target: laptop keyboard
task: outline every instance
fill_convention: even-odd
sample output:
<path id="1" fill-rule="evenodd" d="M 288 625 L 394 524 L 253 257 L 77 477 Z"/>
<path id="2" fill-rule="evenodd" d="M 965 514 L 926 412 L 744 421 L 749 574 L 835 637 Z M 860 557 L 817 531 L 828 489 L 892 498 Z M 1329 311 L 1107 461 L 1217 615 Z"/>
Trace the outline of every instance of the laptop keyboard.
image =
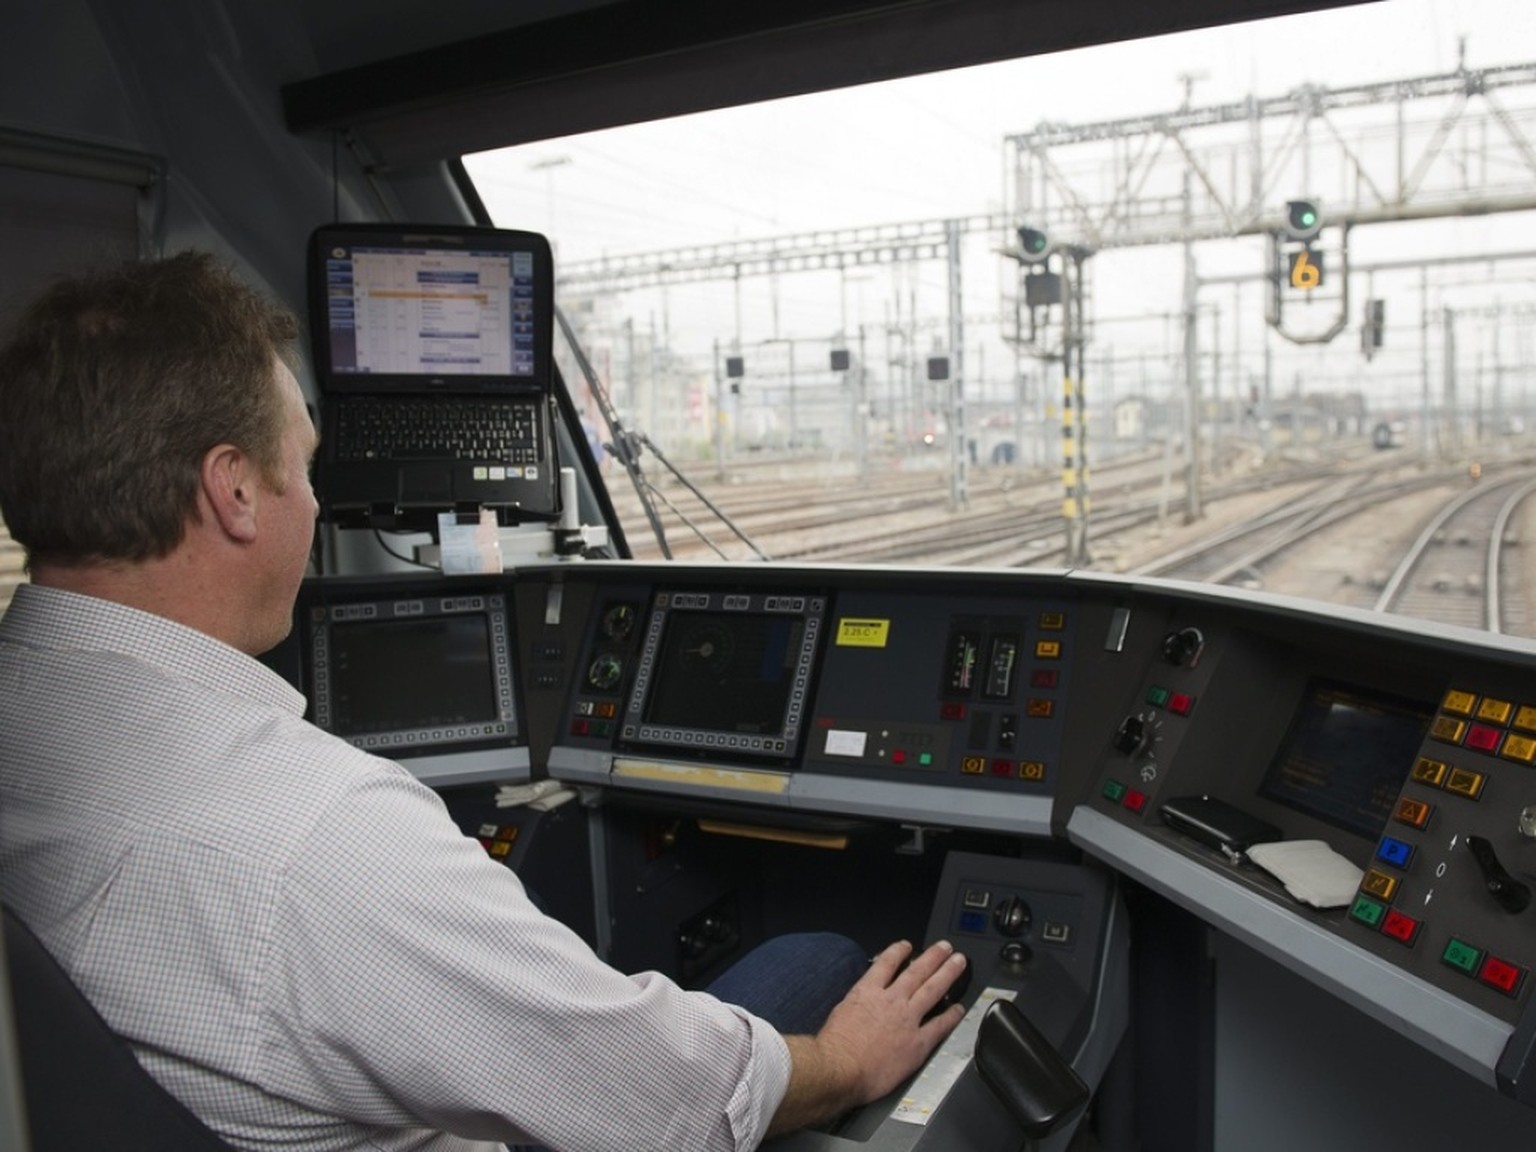
<path id="1" fill-rule="evenodd" d="M 334 440 L 333 459 L 340 461 L 396 461 L 420 459 L 475 461 L 497 464 L 524 465 L 541 463 L 538 404 L 505 400 L 395 398 L 382 400 L 359 400 L 335 405 L 335 428 L 328 435 Z"/>

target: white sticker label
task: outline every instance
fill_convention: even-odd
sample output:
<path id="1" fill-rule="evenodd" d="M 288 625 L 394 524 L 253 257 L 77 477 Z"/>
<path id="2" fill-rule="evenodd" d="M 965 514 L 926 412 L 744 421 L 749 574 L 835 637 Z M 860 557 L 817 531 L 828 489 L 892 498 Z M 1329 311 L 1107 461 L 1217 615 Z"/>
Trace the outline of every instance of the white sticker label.
<path id="1" fill-rule="evenodd" d="M 862 731 L 841 730 L 833 729 L 826 733 L 825 755 L 832 756 L 863 757 L 868 735 Z"/>

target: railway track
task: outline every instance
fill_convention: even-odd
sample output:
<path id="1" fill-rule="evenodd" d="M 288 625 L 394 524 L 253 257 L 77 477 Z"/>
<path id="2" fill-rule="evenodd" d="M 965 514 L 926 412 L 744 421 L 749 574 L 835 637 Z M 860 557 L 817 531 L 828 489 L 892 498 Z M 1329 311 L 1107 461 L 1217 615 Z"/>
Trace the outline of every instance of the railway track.
<path id="1" fill-rule="evenodd" d="M 1527 467 L 1513 466 L 1470 484 L 1464 471 L 1447 469 L 1404 478 L 1353 478 L 1318 485 L 1313 498 L 1206 540 L 1138 569 L 1145 574 L 1258 587 L 1464 627 L 1522 635 L 1536 634 L 1535 620 L 1518 544 L 1536 513 L 1536 484 Z"/>
<path id="2" fill-rule="evenodd" d="M 1390 578 L 1374 605 L 1375 609 L 1474 628 L 1528 635 L 1528 613 L 1513 569 L 1518 560 L 1509 528 L 1521 507 L 1536 490 L 1536 482 L 1521 474 L 1483 483 L 1457 496 L 1423 529 Z"/>
<path id="3" fill-rule="evenodd" d="M 1059 475 L 1042 471 L 1030 475 L 1011 468 L 978 467 L 971 470 L 966 505 L 953 509 L 945 472 L 906 461 L 887 462 L 861 477 L 827 462 L 804 461 L 797 466 L 759 466 L 733 470 L 727 483 L 712 479 L 708 485 L 709 507 L 693 490 L 665 475 L 649 477 L 653 499 L 667 524 L 667 549 L 673 558 L 1017 567 L 1060 562 L 1063 557 L 1064 529 Z M 1098 466 L 1093 476 L 1094 532 L 1106 540 L 1167 515 L 1167 499 L 1151 495 L 1167 488 L 1168 462 L 1156 454 L 1126 455 Z M 1320 470 L 1315 461 L 1276 464 L 1259 471 L 1254 450 L 1235 446 L 1220 460 L 1217 475 L 1205 481 L 1225 497 L 1264 490 Z M 609 486 L 632 550 L 639 559 L 665 555 L 651 534 L 634 491 L 623 476 L 609 476 Z"/>
<path id="4" fill-rule="evenodd" d="M 1490 467 L 1475 485 L 1462 467 L 1428 468 L 1342 440 L 1320 455 L 1255 463 L 1253 455 L 1233 454 L 1203 480 L 1207 513 L 1196 525 L 1173 525 L 1169 507 L 1170 461 L 1144 453 L 1100 464 L 1093 475 L 1092 567 L 1178 579 L 1233 584 L 1521 635 L 1536 635 L 1536 608 L 1516 541 L 1536 534 L 1536 508 L 1528 461 Z M 947 476 L 939 462 L 885 460 L 861 477 L 834 461 L 748 461 L 733 465 L 725 483 L 711 477 L 708 497 L 741 533 L 727 531 L 706 503 L 672 477 L 651 478 L 674 558 L 983 567 L 1065 566 L 1066 559 L 1059 476 L 984 467 L 971 469 L 967 506 L 951 508 Z M 622 476 L 609 478 L 636 557 L 661 555 Z"/>

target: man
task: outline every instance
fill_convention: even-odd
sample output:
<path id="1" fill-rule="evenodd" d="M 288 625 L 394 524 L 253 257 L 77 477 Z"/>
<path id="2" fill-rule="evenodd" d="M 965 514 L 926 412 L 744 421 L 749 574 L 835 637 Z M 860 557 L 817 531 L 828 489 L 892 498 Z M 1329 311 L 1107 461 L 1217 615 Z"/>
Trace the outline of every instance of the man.
<path id="1" fill-rule="evenodd" d="M 187 254 L 60 283 L 33 304 L 0 354 L 0 512 L 27 553 L 30 577 L 0 625 L 0 895 L 41 939 L 153 1075 L 236 1147 L 460 1150 L 531 1141 L 554 1149 L 740 1149 L 883 1095 L 914 1071 L 963 1014 L 957 1005 L 923 1023 L 964 964 L 946 943 L 910 959 L 905 943 L 884 950 L 813 1034 L 782 1036 L 761 1018 L 655 975 L 620 975 L 529 903 L 516 877 L 458 832 L 434 795 L 403 771 L 304 724 L 302 697 L 253 659 L 287 634 L 318 511 L 307 474 L 317 440 L 289 364 L 297 324 L 203 255 Z"/>

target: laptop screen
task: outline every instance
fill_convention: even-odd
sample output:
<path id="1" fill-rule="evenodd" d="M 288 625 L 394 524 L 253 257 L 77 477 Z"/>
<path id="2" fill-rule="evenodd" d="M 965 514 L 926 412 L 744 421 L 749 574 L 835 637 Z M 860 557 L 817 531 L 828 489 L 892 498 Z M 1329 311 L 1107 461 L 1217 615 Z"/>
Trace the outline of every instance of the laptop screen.
<path id="1" fill-rule="evenodd" d="M 549 387 L 553 313 L 551 256 L 546 238 L 535 233 L 481 228 L 338 225 L 318 228 L 311 238 L 309 278 L 316 369 L 322 392 L 333 393 L 448 392 L 543 392 Z"/>

